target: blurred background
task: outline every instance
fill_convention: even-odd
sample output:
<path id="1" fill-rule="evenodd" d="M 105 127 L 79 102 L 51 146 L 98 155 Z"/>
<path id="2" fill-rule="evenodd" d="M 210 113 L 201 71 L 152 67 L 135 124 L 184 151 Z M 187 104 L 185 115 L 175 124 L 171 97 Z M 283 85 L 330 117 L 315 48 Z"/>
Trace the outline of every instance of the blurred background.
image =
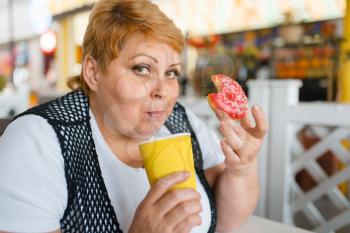
<path id="1" fill-rule="evenodd" d="M 155 0 L 154 2 L 168 15 L 183 32 L 189 44 L 183 54 L 184 69 L 181 79 L 182 95 L 198 95 L 203 96 L 214 90 L 209 77 L 215 73 L 222 73 L 232 76 L 247 90 L 246 82 L 251 79 L 299 79 L 304 84 L 300 90 L 300 100 L 306 101 L 321 100 L 333 101 L 340 99 L 339 92 L 346 87 L 339 86 L 340 41 L 344 38 L 344 19 L 347 0 L 322 0 L 318 1 L 308 0 L 218 0 Z M 0 62 L 1 88 L 7 83 L 12 88 L 28 83 L 32 97 L 32 104 L 35 104 L 35 95 L 44 98 L 45 94 L 53 95 L 68 91 L 66 83 L 68 77 L 79 74 L 81 69 L 81 45 L 89 14 L 95 0 L 0 0 Z"/>
<path id="2" fill-rule="evenodd" d="M 319 232 L 350 232 L 350 195 L 348 189 L 350 177 L 350 87 L 350 0 L 160 0 L 153 0 L 175 23 L 182 31 L 188 43 L 181 57 L 184 67 L 179 81 L 181 86 L 181 101 L 189 106 L 216 131 L 217 122 L 209 108 L 204 97 L 215 90 L 209 76 L 218 73 L 229 75 L 241 84 L 249 97 L 250 104 L 258 103 L 269 117 L 271 129 L 261 152 L 260 172 L 262 194 L 256 211 L 257 215 Z M 0 0 L 0 133 L 13 116 L 28 108 L 55 98 L 69 91 L 66 78 L 80 74 L 82 53 L 81 46 L 90 11 L 96 0 Z"/>

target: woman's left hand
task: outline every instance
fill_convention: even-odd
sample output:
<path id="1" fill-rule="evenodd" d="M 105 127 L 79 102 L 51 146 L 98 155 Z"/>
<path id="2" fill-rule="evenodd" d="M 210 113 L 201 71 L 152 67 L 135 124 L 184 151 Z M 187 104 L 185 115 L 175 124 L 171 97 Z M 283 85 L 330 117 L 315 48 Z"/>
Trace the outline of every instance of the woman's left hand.
<path id="1" fill-rule="evenodd" d="M 259 107 L 253 105 L 252 110 L 252 114 L 255 122 L 255 126 L 253 126 L 247 115 L 239 123 L 224 112 L 218 109 L 214 110 L 220 122 L 220 130 L 224 137 L 221 141 L 221 147 L 225 156 L 225 162 L 227 170 L 231 172 L 235 175 L 244 175 L 248 173 L 253 169 L 260 146 L 261 147 L 265 135 L 268 130 L 268 123 L 266 117 Z"/>

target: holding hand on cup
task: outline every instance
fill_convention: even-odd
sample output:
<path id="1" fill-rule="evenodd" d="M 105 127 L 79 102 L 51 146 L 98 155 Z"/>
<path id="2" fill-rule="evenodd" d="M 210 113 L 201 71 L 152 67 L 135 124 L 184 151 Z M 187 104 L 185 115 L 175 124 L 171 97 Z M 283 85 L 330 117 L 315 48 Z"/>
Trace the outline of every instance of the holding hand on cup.
<path id="1" fill-rule="evenodd" d="M 169 191 L 170 188 L 185 181 L 189 178 L 190 174 L 189 172 L 177 172 L 160 179 L 151 186 L 150 190 L 135 212 L 134 218 L 129 230 L 129 233 L 186 233 L 190 232 L 192 228 L 201 224 L 200 212 L 202 211 L 202 207 L 200 203 L 200 194 L 191 188 L 181 189 L 173 189 Z"/>
<path id="2" fill-rule="evenodd" d="M 200 212 L 202 211 L 202 207 L 200 203 L 200 194 L 196 191 L 196 183 L 192 149 L 190 134 L 187 133 L 183 134 L 177 134 L 167 137 L 149 141 L 140 145 L 140 151 L 151 187 L 146 197 L 137 208 L 129 233 L 167 232 L 178 233 L 189 233 L 193 227 L 201 224 Z"/>

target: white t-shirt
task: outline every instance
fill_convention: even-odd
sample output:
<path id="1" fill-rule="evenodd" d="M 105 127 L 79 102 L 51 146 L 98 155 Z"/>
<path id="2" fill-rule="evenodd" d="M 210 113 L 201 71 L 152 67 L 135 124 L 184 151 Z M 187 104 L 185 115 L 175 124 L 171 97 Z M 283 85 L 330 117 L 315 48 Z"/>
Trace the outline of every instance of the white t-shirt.
<path id="1" fill-rule="evenodd" d="M 14 232 L 49 232 L 60 228 L 60 222 L 67 204 L 67 188 L 64 169 L 64 163 L 58 140 L 54 131 L 44 118 L 33 115 L 25 115 L 10 124 L 0 139 L 0 230 Z M 144 168 L 133 168 L 125 164 L 114 155 L 104 140 L 91 112 L 90 122 L 103 178 L 112 204 L 116 212 L 118 221 L 123 232 L 128 232 L 135 210 L 150 188 Z M 202 149 L 204 169 L 211 167 L 223 162 L 224 157 L 219 146 L 218 138 L 192 113 L 187 110 L 188 117 Z M 202 195 L 201 202 L 203 209 L 201 215 L 203 224 L 194 228 L 190 233 L 208 232 L 211 220 L 209 201 L 205 192 L 197 177 L 197 191 Z M 169 135 L 167 128 L 163 126 L 159 132 L 159 136 Z"/>

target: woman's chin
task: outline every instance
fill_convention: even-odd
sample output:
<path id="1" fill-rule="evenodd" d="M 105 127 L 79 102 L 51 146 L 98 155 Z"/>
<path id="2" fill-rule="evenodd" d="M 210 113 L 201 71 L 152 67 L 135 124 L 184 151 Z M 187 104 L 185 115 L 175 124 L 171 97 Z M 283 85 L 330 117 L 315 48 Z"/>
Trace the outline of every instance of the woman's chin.
<path id="1" fill-rule="evenodd" d="M 150 128 L 144 129 L 146 128 L 140 129 L 134 129 L 136 130 L 132 132 L 130 136 L 135 139 L 140 140 L 147 140 L 149 139 L 157 134 L 160 128 L 156 127 L 152 127 L 154 128 Z"/>

